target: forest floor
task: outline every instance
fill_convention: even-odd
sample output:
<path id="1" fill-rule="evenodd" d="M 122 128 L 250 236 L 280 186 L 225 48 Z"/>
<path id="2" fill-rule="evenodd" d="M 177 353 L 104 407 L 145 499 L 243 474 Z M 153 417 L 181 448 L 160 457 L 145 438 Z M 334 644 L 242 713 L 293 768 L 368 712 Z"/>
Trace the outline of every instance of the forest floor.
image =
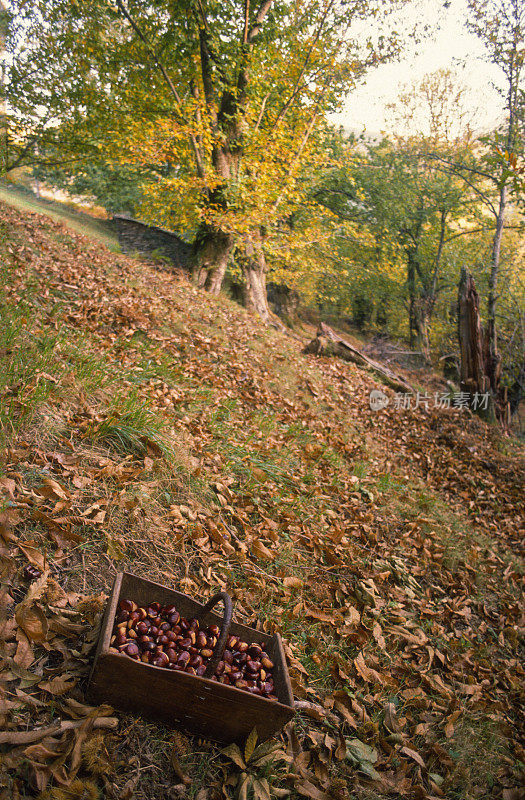
<path id="1" fill-rule="evenodd" d="M 219 747 L 131 715 L 86 705 L 84 694 L 100 613 L 116 572 L 127 570 L 203 599 L 225 587 L 235 598 L 237 620 L 283 635 L 295 697 L 309 702 L 282 734 L 282 750 L 248 768 L 254 798 L 305 797 L 320 800 L 399 798 L 519 798 L 524 755 L 520 710 L 523 563 L 521 555 L 525 468 L 519 444 L 458 409 L 370 410 L 369 391 L 384 388 L 372 375 L 351 364 L 301 354 L 301 341 L 264 327 L 232 302 L 200 293 L 182 277 L 111 251 L 49 218 L 0 204 L 1 323 L 0 332 L 0 528 L 2 583 L 0 718 L 0 798 L 64 800 L 250 797 L 240 769 Z M 43 574 L 30 584 L 23 576 L 30 564 Z"/>

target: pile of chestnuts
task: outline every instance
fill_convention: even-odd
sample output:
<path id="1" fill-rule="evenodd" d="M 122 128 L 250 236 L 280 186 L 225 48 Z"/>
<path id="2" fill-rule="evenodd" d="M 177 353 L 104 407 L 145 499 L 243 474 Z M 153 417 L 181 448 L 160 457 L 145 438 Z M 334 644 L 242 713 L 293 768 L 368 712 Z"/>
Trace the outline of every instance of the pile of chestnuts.
<path id="1" fill-rule="evenodd" d="M 199 620 L 183 618 L 174 605 L 162 606 L 156 601 L 141 607 L 131 600 L 121 599 L 118 605 L 109 652 L 123 654 L 135 660 L 161 667 L 198 676 L 204 675 L 220 635 L 220 627 L 214 624 L 201 628 Z M 273 676 L 274 664 L 258 642 L 249 644 L 233 634 L 227 638 L 225 650 L 210 680 L 238 688 L 271 700 L 276 700 Z"/>

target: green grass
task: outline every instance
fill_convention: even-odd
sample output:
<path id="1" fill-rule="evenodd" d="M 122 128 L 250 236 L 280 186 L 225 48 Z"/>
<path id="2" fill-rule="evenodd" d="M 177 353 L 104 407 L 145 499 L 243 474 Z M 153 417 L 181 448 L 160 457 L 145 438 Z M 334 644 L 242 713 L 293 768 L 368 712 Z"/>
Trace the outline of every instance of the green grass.
<path id="1" fill-rule="evenodd" d="M 113 234 L 107 225 L 86 213 L 76 211 L 63 204 L 53 201 L 42 199 L 18 188 L 12 184 L 0 183 L 0 200 L 23 211 L 28 211 L 43 214 L 58 222 L 63 222 L 76 232 L 98 241 L 114 252 L 120 252 L 117 235 Z"/>

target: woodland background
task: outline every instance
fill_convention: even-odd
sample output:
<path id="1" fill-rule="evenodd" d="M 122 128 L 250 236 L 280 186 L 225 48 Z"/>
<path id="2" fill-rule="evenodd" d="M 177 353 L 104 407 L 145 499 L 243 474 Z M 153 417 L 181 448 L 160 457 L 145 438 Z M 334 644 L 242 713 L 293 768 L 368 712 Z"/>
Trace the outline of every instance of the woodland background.
<path id="1" fill-rule="evenodd" d="M 472 273 L 477 287 L 491 355 L 503 365 L 503 385 L 508 387 L 513 413 L 523 393 L 524 309 L 523 262 L 524 9 L 521 0 L 469 0 L 466 26 L 484 42 L 486 58 L 500 68 L 501 121 L 494 130 L 478 130 L 473 100 L 453 70 L 441 70 L 408 87 L 391 107 L 396 135 L 353 135 L 329 122 L 346 97 L 374 66 L 401 57 L 407 37 L 425 35 L 424 20 L 416 31 L 404 25 L 404 0 L 388 2 L 317 0 L 309 3 L 119 2 L 30 2 L 10 3 L 6 12 L 2 165 L 8 176 L 23 175 L 101 206 L 108 214 L 124 213 L 174 231 L 193 246 L 195 283 L 216 294 L 222 287 L 267 322 L 272 318 L 267 294 L 288 324 L 295 324 L 298 304 L 304 316 L 403 340 L 428 363 L 457 352 L 457 288 L 462 267 Z"/>

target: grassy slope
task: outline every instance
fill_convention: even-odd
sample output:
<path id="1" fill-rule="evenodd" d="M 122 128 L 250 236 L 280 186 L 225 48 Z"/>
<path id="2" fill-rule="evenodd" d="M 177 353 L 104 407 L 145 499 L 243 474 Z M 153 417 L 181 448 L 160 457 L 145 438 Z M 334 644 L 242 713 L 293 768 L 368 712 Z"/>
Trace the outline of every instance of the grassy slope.
<path id="1" fill-rule="evenodd" d="M 117 252 L 119 251 L 118 238 L 102 220 L 97 219 L 89 214 L 73 209 L 62 203 L 40 198 L 20 189 L 15 184 L 0 183 L 0 200 L 24 212 L 35 212 L 43 214 L 58 222 L 64 222 L 73 230 L 103 244 L 111 250 Z"/>
<path id="2" fill-rule="evenodd" d="M 114 571 L 124 568 L 203 597 L 224 586 L 236 596 L 238 617 L 280 631 L 288 642 L 295 695 L 331 708 L 341 722 L 335 727 L 300 714 L 288 748 L 306 752 L 275 779 L 292 792 L 317 798 L 404 796 L 498 797 L 518 783 L 519 590 L 521 577 L 518 555 L 522 466 L 511 442 L 502 441 L 477 420 L 454 411 L 369 411 L 368 392 L 380 384 L 352 365 L 301 355 L 299 342 L 264 328 L 229 301 L 206 296 L 178 277 L 109 251 L 49 219 L 0 206 L 0 255 L 4 270 L 0 359 L 3 493 L 4 580 L 15 603 L 23 597 L 22 566 L 46 553 L 54 584 L 68 612 L 86 625 L 85 596 L 107 591 Z M 168 789 L 176 781 L 168 765 L 172 732 L 122 714 L 119 732 L 86 738 L 81 760 L 65 755 L 65 779 L 78 774 L 84 782 L 73 796 L 120 796 L 131 785 L 136 798 L 215 795 L 221 779 L 220 760 L 213 746 L 177 737 L 180 758 L 193 783 L 185 790 Z M 3 707 L 9 729 L 20 730 L 68 713 L 67 696 L 81 699 L 87 667 L 67 657 L 51 674 L 72 676 L 78 685 L 51 693 L 40 685 L 49 655 L 35 644 L 28 654 L 13 623 L 6 634 L 7 700 L 12 701 L 17 685 L 46 703 L 35 709 L 24 701 Z M 18 747 L 4 761 L 7 791 L 29 796 L 50 779 L 54 755 Z M 375 749 L 381 781 L 370 782 L 340 750 L 341 734 L 358 738 Z M 80 644 L 58 632 L 50 649 L 68 652 Z M 41 603 L 49 615 L 49 585 Z M 33 682 L 16 664 L 38 675 Z"/>

